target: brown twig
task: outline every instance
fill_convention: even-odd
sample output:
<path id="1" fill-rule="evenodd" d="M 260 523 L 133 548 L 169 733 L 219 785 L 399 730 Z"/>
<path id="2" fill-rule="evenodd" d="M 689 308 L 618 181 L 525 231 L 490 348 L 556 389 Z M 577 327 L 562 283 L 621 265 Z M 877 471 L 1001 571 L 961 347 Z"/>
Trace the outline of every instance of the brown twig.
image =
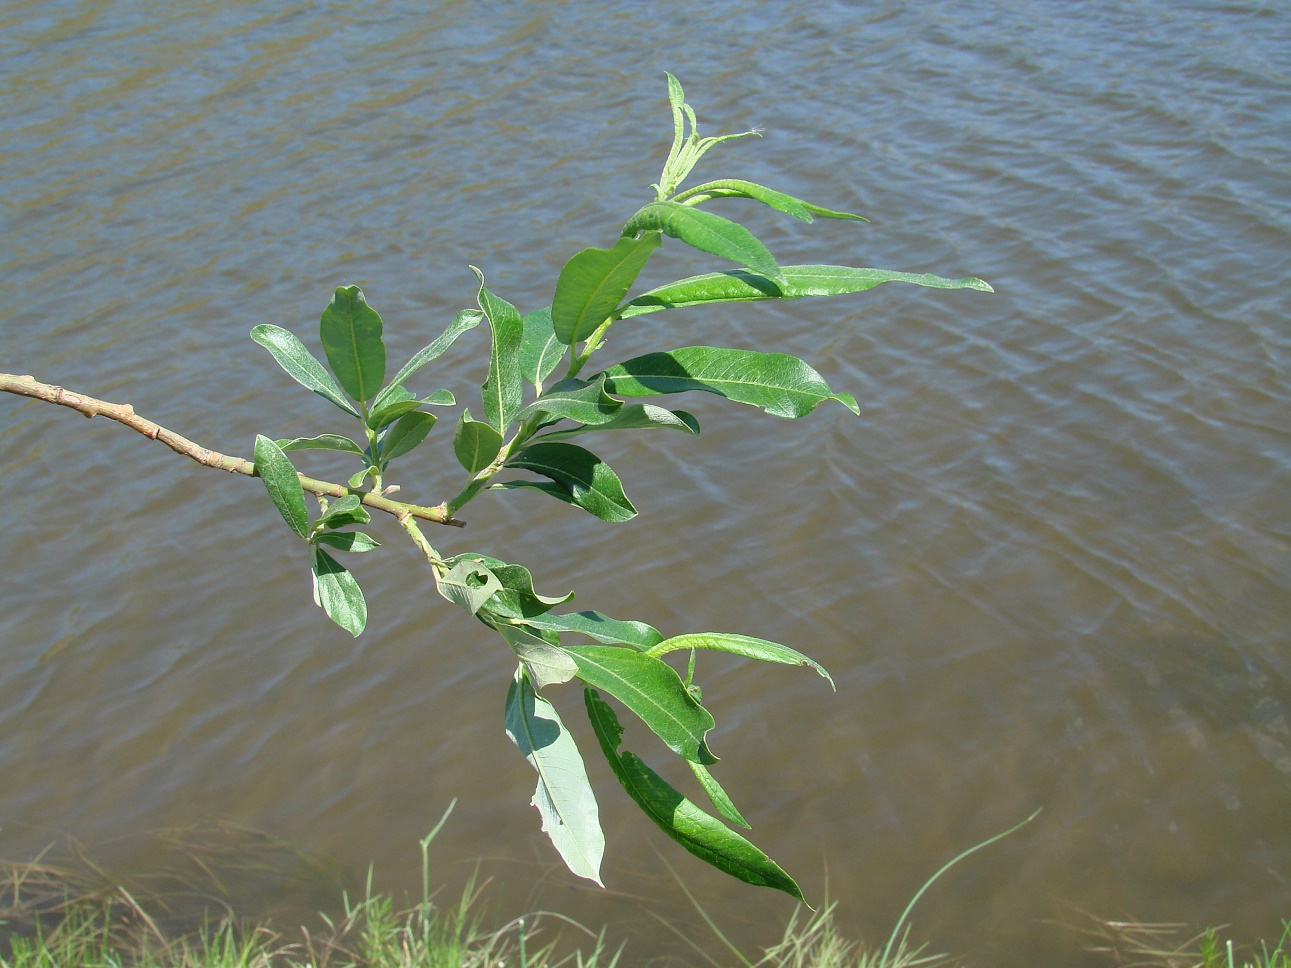
<path id="1" fill-rule="evenodd" d="M 247 476 L 258 476 L 254 464 L 241 458 L 227 456 L 203 447 L 184 437 L 136 414 L 131 405 L 112 403 L 38 381 L 33 376 L 0 373 L 0 391 L 41 400 L 75 410 L 88 418 L 102 416 L 120 423 L 205 466 Z M 320 496 L 341 497 L 351 493 L 359 496 L 363 505 L 391 514 L 402 520 L 409 516 L 455 527 L 465 527 L 465 522 L 452 517 L 445 505 L 426 507 L 391 500 L 380 495 L 349 488 L 342 485 L 298 475 L 304 490 Z"/>

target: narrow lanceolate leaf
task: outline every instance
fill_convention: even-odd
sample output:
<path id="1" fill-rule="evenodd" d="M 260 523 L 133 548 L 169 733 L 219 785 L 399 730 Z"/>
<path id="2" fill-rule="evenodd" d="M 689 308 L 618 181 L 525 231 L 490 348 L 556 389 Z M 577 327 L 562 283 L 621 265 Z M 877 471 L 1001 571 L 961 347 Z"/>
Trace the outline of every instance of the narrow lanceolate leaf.
<path id="1" fill-rule="evenodd" d="M 529 312 L 522 317 L 523 333 L 519 354 L 522 374 L 525 380 L 539 388 L 546 379 L 559 364 L 568 349 L 556 336 L 550 308 Z"/>
<path id="2" fill-rule="evenodd" d="M 662 244 L 659 231 L 644 231 L 640 238 L 622 237 L 612 249 L 587 248 L 571 257 L 560 273 L 552 303 L 551 316 L 556 336 L 563 344 L 570 345 L 588 338 L 618 307 L 651 255 Z"/>
<path id="3" fill-rule="evenodd" d="M 495 295 L 485 286 L 483 273 L 471 266 L 480 281 L 478 297 L 479 304 L 490 324 L 492 339 L 488 376 L 481 389 L 486 420 L 503 435 L 523 404 L 523 380 L 519 359 L 519 350 L 523 335 L 523 323 L 520 315 L 513 305 Z"/>
<path id="4" fill-rule="evenodd" d="M 370 551 L 380 546 L 378 542 L 370 536 L 362 532 L 325 532 L 315 536 L 313 540 L 317 543 L 329 546 L 345 552 L 358 553 Z"/>
<path id="5" fill-rule="evenodd" d="M 282 368 L 294 379 L 303 386 L 318 394 L 354 417 L 361 415 L 347 399 L 335 380 L 294 334 L 287 330 L 271 324 L 261 324 L 251 329 L 251 338 L 269 351 Z"/>
<path id="6" fill-rule="evenodd" d="M 322 315 L 320 322 L 320 335 L 328 361 L 341 386 L 355 399 L 364 405 L 377 396 L 384 378 L 386 360 L 381 317 L 366 302 L 358 286 L 344 286 L 336 289 L 331 302 Z"/>
<path id="7" fill-rule="evenodd" d="M 561 646 L 578 664 L 578 677 L 588 684 L 610 693 L 642 720 L 664 743 L 685 759 L 702 763 L 711 763 L 717 760 L 708 749 L 704 737 L 714 724 L 713 718 L 688 691 L 677 673 L 665 663 L 633 649 L 607 646 Z"/>
<path id="8" fill-rule="evenodd" d="M 590 452 L 576 445 L 562 442 L 548 443 L 539 441 L 528 446 L 507 460 L 507 466 L 530 470 L 550 478 L 568 493 L 570 502 L 603 520 L 614 522 L 627 521 L 638 513 L 624 493 L 619 478 L 611 468 Z"/>
<path id="9" fill-rule="evenodd" d="M 701 649 L 720 651 L 762 661 L 793 665 L 810 666 L 829 682 L 832 688 L 836 688 L 831 676 L 820 664 L 800 652 L 778 643 L 737 634 L 704 632 L 677 635 L 650 647 L 647 654 L 658 657 L 673 651 Z"/>
<path id="10" fill-rule="evenodd" d="M 577 675 L 577 664 L 559 648 L 517 626 L 501 623 L 494 626 L 522 662 L 527 674 L 539 690 L 549 685 L 564 683 Z"/>
<path id="11" fill-rule="evenodd" d="M 690 346 L 635 358 L 605 370 L 606 388 L 611 392 L 627 396 L 647 396 L 697 390 L 713 393 L 733 401 L 760 407 L 772 415 L 789 418 L 804 417 L 823 401 L 836 400 L 854 413 L 860 412 L 852 395 L 833 392 L 819 373 L 802 360 L 785 354 L 696 346 Z"/>
<path id="12" fill-rule="evenodd" d="M 867 221 L 864 217 L 845 212 L 830 210 L 758 184 L 739 179 L 724 179 L 703 184 L 675 196 L 673 200 L 693 205 L 718 197 L 741 197 L 756 200 L 774 209 L 809 223 L 817 216 L 826 218 Z"/>
<path id="13" fill-rule="evenodd" d="M 700 432 L 698 420 L 687 411 L 672 411 L 649 404 L 629 404 L 623 406 L 612 420 L 593 426 L 580 426 L 542 434 L 541 441 L 563 440 L 583 434 L 596 431 L 638 429 L 669 429 L 678 430 L 698 436 Z"/>
<path id="14" fill-rule="evenodd" d="M 747 829 L 751 826 L 737 809 L 729 796 L 706 767 L 698 763 L 689 762 L 694 774 L 715 808 L 727 821 Z"/>
<path id="15" fill-rule="evenodd" d="M 612 708 L 590 687 L 585 692 L 585 701 L 591 723 L 606 758 L 626 792 L 661 830 L 690 853 L 720 870 L 746 883 L 780 890 L 800 900 L 805 900 L 796 882 L 760 849 L 688 800 L 634 754 L 618 752 L 623 730 Z"/>
<path id="16" fill-rule="evenodd" d="M 290 528 L 302 538 L 308 538 L 309 522 L 303 489 L 296 471 L 280 447 L 273 441 L 261 435 L 257 435 L 254 451 L 256 472 L 261 478 L 271 499 Z"/>
<path id="17" fill-rule="evenodd" d="M 419 410 L 406 413 L 397 419 L 383 437 L 380 446 L 380 458 L 383 463 L 387 463 L 410 452 L 424 440 L 437 421 L 437 416 Z"/>
<path id="18" fill-rule="evenodd" d="M 275 442 L 284 451 L 311 450 L 324 450 L 344 452 L 364 456 L 364 449 L 350 438 L 332 434 L 323 434 L 310 438 L 281 439 Z"/>
<path id="19" fill-rule="evenodd" d="M 590 610 L 575 613 L 557 614 L 548 613 L 526 618 L 525 624 L 543 629 L 582 634 L 605 644 L 622 644 L 643 652 L 664 641 L 662 633 L 643 622 L 617 620 L 596 611 Z"/>
<path id="20" fill-rule="evenodd" d="M 488 599 L 503 586 L 496 576 L 477 558 L 464 558 L 455 563 L 444 576 L 436 578 L 438 592 L 449 601 L 460 606 L 472 614 L 476 614 Z"/>
<path id="21" fill-rule="evenodd" d="M 399 389 L 410 376 L 423 366 L 442 355 L 458 337 L 476 326 L 485 318 L 483 312 L 473 309 L 459 311 L 454 321 L 444 333 L 430 344 L 417 352 L 399 371 L 390 383 L 377 397 L 373 403 L 373 409 L 379 408 L 386 402 L 390 394 Z"/>
<path id="22" fill-rule="evenodd" d="M 602 886 L 599 872 L 605 843 L 599 820 L 598 806 L 583 763 L 572 736 L 565 728 L 554 707 L 536 693 L 524 676 L 513 681 L 506 700 L 505 724 L 508 735 L 538 774 L 538 784 L 532 803 L 541 813 L 543 828 L 571 871 Z"/>
<path id="23" fill-rule="evenodd" d="M 561 380 L 519 414 L 522 419 L 532 414 L 545 413 L 557 418 L 565 418 L 581 424 L 593 426 L 607 424 L 613 421 L 623 408 L 623 403 L 610 397 L 605 391 L 603 376 L 587 382 L 572 378 Z"/>
<path id="24" fill-rule="evenodd" d="M 683 279 L 655 288 L 633 299 L 619 315 L 622 319 L 666 309 L 717 303 L 845 295 L 865 291 L 886 282 L 900 282 L 938 289 L 965 289 L 993 292 L 991 285 L 975 277 L 951 279 L 929 274 L 918 274 L 876 269 L 826 265 L 782 266 L 786 282 L 781 286 L 756 273 L 740 270 L 708 273 Z"/>
<path id="25" fill-rule="evenodd" d="M 624 237 L 657 229 L 700 250 L 737 263 L 778 283 L 784 281 L 783 273 L 768 250 L 754 235 L 741 225 L 711 213 L 671 201 L 658 201 L 646 205 L 627 222 L 623 231 Z"/>
<path id="26" fill-rule="evenodd" d="M 357 637 L 364 629 L 367 617 L 367 606 L 361 590 L 354 576 L 333 558 L 314 543 L 310 547 L 315 602 L 322 607 L 331 620 Z"/>
<path id="27" fill-rule="evenodd" d="M 494 427 L 487 423 L 475 421 L 471 419 L 469 410 L 464 410 L 460 417 L 453 439 L 454 452 L 461 465 L 469 474 L 475 474 L 489 466 L 496 457 L 503 443 L 503 437 Z"/>

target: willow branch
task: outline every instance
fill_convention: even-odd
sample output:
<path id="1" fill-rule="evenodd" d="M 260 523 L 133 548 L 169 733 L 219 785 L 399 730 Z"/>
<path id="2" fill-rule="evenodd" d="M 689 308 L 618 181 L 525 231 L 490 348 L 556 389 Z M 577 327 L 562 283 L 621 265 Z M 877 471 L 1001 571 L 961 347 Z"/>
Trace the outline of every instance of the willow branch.
<path id="1" fill-rule="evenodd" d="M 258 476 L 253 463 L 241 458 L 224 455 L 206 448 L 137 414 L 130 404 L 115 404 L 35 380 L 33 376 L 0 373 L 0 391 L 41 400 L 75 410 L 88 418 L 102 416 L 122 424 L 205 466 L 251 477 Z M 353 494 L 360 497 L 362 505 L 391 514 L 402 521 L 409 516 L 451 526 L 463 527 L 466 523 L 452 517 L 446 506 L 426 507 L 391 500 L 375 493 L 359 491 L 342 485 L 298 475 L 303 489 L 319 496 L 338 497 Z"/>

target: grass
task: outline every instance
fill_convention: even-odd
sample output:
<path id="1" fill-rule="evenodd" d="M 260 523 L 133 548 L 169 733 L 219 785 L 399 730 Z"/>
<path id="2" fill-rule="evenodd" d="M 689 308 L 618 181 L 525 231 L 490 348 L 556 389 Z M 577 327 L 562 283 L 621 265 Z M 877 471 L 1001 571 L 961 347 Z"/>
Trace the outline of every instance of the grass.
<path id="1" fill-rule="evenodd" d="M 171 835 L 173 853 L 183 861 L 163 863 L 150 877 L 127 884 L 116 882 L 77 849 L 67 862 L 55 864 L 42 856 L 28 863 L 0 863 L 0 968 L 618 968 L 628 962 L 621 947 L 556 912 L 536 911 L 494 927 L 485 927 L 481 903 L 487 884 L 470 877 L 457 902 L 440 905 L 431 887 L 429 849 L 452 811 L 451 807 L 421 842 L 421 897 L 411 906 L 399 908 L 390 896 L 374 892 L 370 869 L 361 898 L 342 892 L 341 914 L 334 918 L 318 915 L 313 929 L 282 916 L 243 923 L 228 900 L 240 877 L 290 869 L 296 882 L 327 878 L 328 872 L 279 842 L 252 831 L 224 827 Z M 918 900 L 951 866 L 1013 832 L 1016 826 L 961 853 L 930 877 L 906 906 L 884 947 L 868 948 L 839 934 L 833 901 L 816 911 L 798 906 L 779 940 L 755 957 L 738 950 L 679 879 L 678 883 L 739 968 L 937 968 L 955 960 L 910 943 L 909 915 Z M 1121 968 L 1291 968 L 1291 921 L 1286 922 L 1276 945 L 1238 946 L 1213 929 L 1185 938 L 1181 925 L 1091 919 L 1095 942 L 1087 947 Z M 667 921 L 659 919 L 713 968 L 728 967 Z M 276 924 L 301 924 L 289 939 Z"/>
<path id="2" fill-rule="evenodd" d="M 1092 926 L 1086 930 L 1098 940 L 1088 950 L 1107 955 L 1112 963 L 1125 968 L 1291 968 L 1291 920 L 1284 921 L 1282 933 L 1272 950 L 1263 939 L 1255 946 L 1240 946 L 1220 936 L 1223 927 L 1214 928 L 1180 939 L 1186 926 L 1173 923 L 1148 923 L 1132 921 L 1114 921 L 1092 918 Z"/>

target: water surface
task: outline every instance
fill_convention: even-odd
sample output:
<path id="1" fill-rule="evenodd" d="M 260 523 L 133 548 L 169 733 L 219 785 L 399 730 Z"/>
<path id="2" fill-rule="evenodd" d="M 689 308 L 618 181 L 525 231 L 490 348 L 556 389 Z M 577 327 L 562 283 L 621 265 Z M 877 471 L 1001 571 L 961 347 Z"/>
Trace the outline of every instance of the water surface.
<path id="1" fill-rule="evenodd" d="M 771 348 L 802 355 L 862 403 L 860 420 L 833 404 L 793 424 L 707 398 L 689 401 L 705 432 L 597 442 L 643 514 L 628 525 L 607 525 L 536 495 L 485 496 L 439 545 L 526 562 L 549 593 L 577 587 L 580 604 L 677 632 L 717 628 L 782 640 L 812 654 L 835 673 L 837 696 L 809 672 L 710 660 L 705 680 L 725 784 L 754 825 L 753 838 L 798 877 L 810 898 L 837 897 L 844 929 L 878 942 L 923 879 L 953 854 L 1043 807 L 1032 826 L 957 869 L 919 904 L 916 933 L 979 964 L 1098 965 L 1071 931 L 1085 911 L 1274 935 L 1291 908 L 1291 569 L 1288 273 L 1291 12 L 1276 3 L 816 3 L 811 5 L 540 2 L 162 4 L 143 0 L 18 0 L 0 12 L 0 364 L 121 403 L 215 449 L 248 456 L 255 433 L 288 436 L 346 429 L 245 337 L 255 323 L 284 324 L 310 342 L 333 286 L 359 283 L 385 318 L 392 358 L 424 345 L 472 298 L 471 263 L 522 310 L 545 305 L 562 262 L 583 245 L 608 245 L 657 177 L 669 140 L 662 71 L 680 76 L 708 134 L 761 125 L 764 137 L 730 146 L 699 172 L 748 177 L 873 220 L 805 226 L 771 212 L 737 209 L 784 263 L 833 262 L 988 278 L 996 295 L 886 288 L 841 301 L 658 314 L 621 327 L 607 352 L 619 359 L 672 342 Z M 723 929 L 748 948 L 772 940 L 791 905 L 711 873 L 653 832 L 595 763 L 608 841 L 605 894 L 560 871 L 529 804 L 533 776 L 501 732 L 509 659 L 485 633 L 437 598 L 395 528 L 378 526 L 388 549 L 356 563 L 374 614 L 358 641 L 326 623 L 311 603 L 304 561 L 256 482 L 206 472 L 115 427 L 12 398 L 0 402 L 0 480 L 7 520 L 0 594 L 0 846 L 7 857 L 31 856 L 59 832 L 78 837 L 124 871 L 150 863 L 135 834 L 218 819 L 256 827 L 401 890 L 417 883 L 416 843 L 455 796 L 460 804 L 435 854 L 453 884 L 483 855 L 502 910 L 543 904 L 630 938 L 631 962 L 686 956 L 642 910 L 696 923 L 659 854 L 687 878 Z M 400 477 L 406 496 L 434 504 L 461 484 L 446 450 L 425 449 Z M 481 377 L 479 332 L 436 366 L 433 379 L 469 404 Z M 650 271 L 656 282 L 709 266 L 671 243 Z M 553 693 L 576 724 L 578 695 Z"/>

